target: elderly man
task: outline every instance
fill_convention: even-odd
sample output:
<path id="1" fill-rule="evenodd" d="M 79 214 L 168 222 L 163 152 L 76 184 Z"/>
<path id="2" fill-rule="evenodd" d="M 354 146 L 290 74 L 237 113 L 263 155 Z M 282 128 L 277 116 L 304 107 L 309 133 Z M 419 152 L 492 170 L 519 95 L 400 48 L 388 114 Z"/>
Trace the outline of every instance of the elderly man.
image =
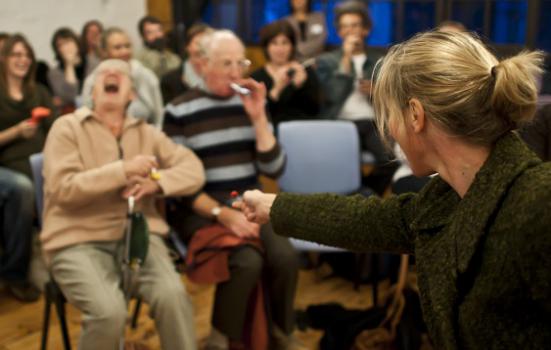
<path id="1" fill-rule="evenodd" d="M 136 57 L 140 62 L 155 73 L 159 79 L 169 71 L 178 67 L 181 63 L 181 59 L 174 53 L 167 49 L 165 34 L 161 21 L 157 18 L 152 16 L 145 16 L 138 22 L 138 29 L 143 41 L 144 46 L 138 53 Z"/>
<path id="2" fill-rule="evenodd" d="M 102 54 L 105 59 L 118 59 L 123 60 L 129 63 L 131 68 L 131 78 L 134 90 L 134 97 L 130 104 L 128 111 L 132 116 L 146 121 L 159 127 L 162 125 L 163 109 L 163 104 L 160 89 L 159 80 L 152 71 L 137 60 L 132 58 L 132 45 L 129 37 L 122 29 L 115 27 L 111 27 L 104 31 L 102 35 L 101 46 Z M 82 92 L 82 104 L 90 108 L 92 107 L 92 95 L 93 83 L 95 79 L 95 71 L 86 78 L 83 85 Z"/>
<path id="3" fill-rule="evenodd" d="M 263 174 L 273 178 L 280 175 L 285 165 L 285 156 L 275 138 L 265 110 L 266 87 L 250 79 L 241 79 L 250 62 L 246 59 L 243 43 L 229 30 L 220 30 L 204 36 L 200 44 L 204 53 L 202 60 L 201 72 L 205 85 L 205 90 L 195 88 L 174 99 L 166 108 L 164 129 L 174 140 L 190 147 L 198 154 L 206 167 L 207 179 L 205 187 L 187 200 L 188 206 L 183 203 L 171 206 L 171 223 L 185 240 L 190 240 L 198 229 L 217 223 L 239 237 L 259 237 L 263 244 L 264 254 L 250 246 L 243 246 L 230 252 L 228 263 L 231 279 L 217 285 L 212 323 L 214 328 L 208 346 L 213 349 L 227 349 L 229 344 L 239 344 L 242 340 L 248 298 L 263 273 L 267 273 L 265 291 L 270 302 L 273 325 L 271 332 L 273 349 L 286 349 L 293 329 L 293 301 L 296 287 L 298 259 L 296 253 L 287 239 L 275 235 L 269 225 L 261 226 L 249 223 L 242 213 L 228 206 L 232 190 L 241 191 L 258 187 L 258 175 Z M 232 88 L 232 83 L 236 83 L 251 91 L 245 96 L 236 94 Z"/>
<path id="4" fill-rule="evenodd" d="M 189 150 L 174 143 L 160 131 L 148 124 L 127 114 L 126 109 L 133 96 L 129 64 L 120 60 L 105 60 L 97 68 L 94 77 L 92 96 L 95 109 L 82 108 L 57 120 L 51 129 L 44 151 L 44 187 L 45 193 L 44 226 L 40 236 L 52 274 L 69 302 L 83 312 L 83 328 L 79 349 L 117 349 L 125 325 L 127 310 L 121 286 L 121 263 L 128 197 L 135 196 L 136 209 L 144 214 L 149 226 L 149 252 L 138 277 L 136 293 L 149 304 L 159 332 L 163 349 L 196 349 L 192 308 L 179 276 L 175 271 L 162 237 L 166 235 L 169 228 L 156 208 L 155 201 L 158 196 L 180 196 L 195 193 L 204 184 L 204 171 L 198 158 Z M 159 175 L 154 178 L 149 175 L 154 167 Z"/>

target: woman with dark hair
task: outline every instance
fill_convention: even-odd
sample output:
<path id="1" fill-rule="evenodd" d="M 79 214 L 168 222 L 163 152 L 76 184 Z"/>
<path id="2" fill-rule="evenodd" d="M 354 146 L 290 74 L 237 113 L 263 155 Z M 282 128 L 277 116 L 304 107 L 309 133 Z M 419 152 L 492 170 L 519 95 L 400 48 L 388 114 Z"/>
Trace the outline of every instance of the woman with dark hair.
<path id="1" fill-rule="evenodd" d="M 15 297 L 23 301 L 33 301 L 39 298 L 39 290 L 28 282 L 27 275 L 31 255 L 32 227 L 34 212 L 34 201 L 31 169 L 29 161 L 29 156 L 42 150 L 52 120 L 53 108 L 50 95 L 44 87 L 35 83 L 34 76 L 36 61 L 32 47 L 22 35 L 14 34 L 7 39 L 0 53 L 0 170 L 1 240 L 4 252 L 0 255 L 0 276 Z M 50 117 L 40 121 L 30 117 L 36 107 L 44 107 L 51 110 Z"/>
<path id="2" fill-rule="evenodd" d="M 84 24 L 81 33 L 80 40 L 81 52 L 85 60 L 86 64 L 85 69 L 85 76 L 91 73 L 95 68 L 101 61 L 100 46 L 101 36 L 103 32 L 103 25 L 97 20 L 90 20 Z"/>
<path id="3" fill-rule="evenodd" d="M 266 65 L 253 72 L 250 77 L 265 84 L 268 92 L 268 107 L 274 126 L 283 121 L 314 118 L 319 113 L 319 87 L 315 72 L 310 68 L 306 68 L 294 58 L 296 42 L 294 32 L 287 21 L 276 21 L 262 28 L 260 34 L 261 45 L 267 60 Z"/>
<path id="4" fill-rule="evenodd" d="M 70 28 L 64 27 L 59 29 L 54 33 L 51 43 L 58 66 L 48 71 L 48 79 L 53 91 L 54 104 L 60 109 L 61 114 L 71 113 L 76 107 L 75 99 L 79 95 L 85 76 L 86 59 L 80 50 L 79 38 Z"/>
<path id="5" fill-rule="evenodd" d="M 311 12 L 311 0 L 290 0 L 291 15 L 285 18 L 293 28 L 297 40 L 296 49 L 296 56 L 299 61 L 303 61 L 321 54 L 324 50 L 328 32 L 326 22 L 325 16 L 323 12 Z"/>

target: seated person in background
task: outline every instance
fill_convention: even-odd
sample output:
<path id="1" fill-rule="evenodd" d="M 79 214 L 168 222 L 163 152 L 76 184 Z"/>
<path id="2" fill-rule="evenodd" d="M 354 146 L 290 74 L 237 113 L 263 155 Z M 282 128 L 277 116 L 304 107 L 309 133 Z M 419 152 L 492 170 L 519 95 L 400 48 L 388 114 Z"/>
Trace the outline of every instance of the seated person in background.
<path id="1" fill-rule="evenodd" d="M 68 301 L 83 313 L 83 325 L 79 349 L 116 349 L 126 324 L 127 310 L 124 296 L 121 287 L 121 266 L 128 197 L 135 196 L 136 210 L 143 212 L 150 230 L 148 255 L 140 271 L 136 293 L 151 306 L 150 314 L 155 320 L 163 349 L 196 349 L 192 307 L 180 278 L 176 272 L 163 240 L 169 229 L 155 205 L 156 196 L 179 196 L 193 194 L 204 184 L 204 173 L 201 163 L 191 151 L 172 142 L 165 134 L 142 120 L 134 118 L 125 111 L 133 96 L 129 63 L 119 60 L 105 60 L 98 66 L 94 75 L 92 96 L 94 103 L 93 111 L 85 107 L 58 120 L 53 126 L 44 150 L 44 221 L 41 240 L 52 274 Z M 159 169 L 160 179 L 154 180 L 149 174 L 153 168 Z"/>
<path id="2" fill-rule="evenodd" d="M 204 34 L 212 32 L 212 28 L 205 24 L 200 23 L 191 26 L 186 33 L 185 60 L 179 67 L 166 73 L 161 79 L 161 90 L 163 98 L 163 102 L 167 104 L 179 95 L 183 94 L 188 89 L 194 87 L 203 87 L 200 75 L 200 69 L 202 53 L 199 47 L 199 42 Z"/>
<path id="3" fill-rule="evenodd" d="M 375 169 L 370 177 L 364 179 L 364 184 L 375 190 L 378 194 L 382 194 L 390 182 L 396 165 L 388 162 L 393 158 L 390 152 L 385 148 L 377 131 L 374 119 L 375 115 L 371 104 L 372 74 L 379 56 L 371 54 L 366 48 L 365 41 L 372 27 L 372 21 L 364 3 L 357 1 L 340 2 L 335 8 L 335 22 L 338 34 L 343 42 L 340 49 L 327 53 L 319 57 L 316 62 L 316 70 L 323 93 L 324 99 L 322 105 L 321 117 L 332 119 L 350 120 L 356 124 L 360 137 L 362 151 L 371 153 L 374 157 Z"/>
<path id="4" fill-rule="evenodd" d="M 34 74 L 36 63 L 33 49 L 25 38 L 17 33 L 6 40 L 0 54 L 0 182 L 1 236 L 2 252 L 0 256 L 0 276 L 14 296 L 21 301 L 36 301 L 40 294 L 38 289 L 28 282 L 28 270 L 31 256 L 32 228 L 35 211 L 34 194 L 29 156 L 42 151 L 46 137 L 54 116 L 54 109 L 51 97 L 44 87 L 34 82 Z M 52 114 L 46 120 L 38 121 L 31 120 L 32 112 L 35 107 L 47 107 Z"/>
<path id="5" fill-rule="evenodd" d="M 325 16 L 323 12 L 311 12 L 312 0 L 290 0 L 291 11 L 291 15 L 284 18 L 292 27 L 295 34 L 296 42 L 296 58 L 302 62 L 308 59 L 313 58 L 323 53 L 328 33 Z"/>
<path id="6" fill-rule="evenodd" d="M 262 28 L 260 32 L 260 42 L 267 60 L 266 65 L 252 73 L 251 77 L 259 82 L 263 82 L 268 90 L 268 107 L 271 119 L 275 128 L 280 122 L 292 120 L 317 118 L 319 112 L 320 94 L 317 78 L 314 71 L 310 68 L 306 68 L 294 59 L 295 47 L 296 42 L 293 30 L 286 21 L 276 21 Z"/>
<path id="7" fill-rule="evenodd" d="M 103 26 L 100 21 L 94 20 L 90 20 L 84 24 L 82 29 L 80 38 L 81 42 L 81 52 L 84 56 L 86 61 L 85 76 L 89 75 L 101 61 L 100 44 L 102 34 L 103 30 Z"/>
<path id="8" fill-rule="evenodd" d="M 264 254 L 250 246 L 244 246 L 230 252 L 228 263 L 230 272 L 230 280 L 217 285 L 212 318 L 213 330 L 208 341 L 214 347 L 216 343 L 222 349 L 227 349 L 230 343 L 241 343 L 243 335 L 248 299 L 258 280 L 264 276 L 269 282 L 265 292 L 269 301 L 273 323 L 272 332 L 274 349 L 286 349 L 287 343 L 294 328 L 293 302 L 296 288 L 298 261 L 296 253 L 288 240 L 274 235 L 270 225 L 260 225 L 249 223 L 243 214 L 227 205 L 232 190 L 242 191 L 259 187 L 258 175 L 263 174 L 273 178 L 280 176 L 285 164 L 285 156 L 274 136 L 265 111 L 266 88 L 252 79 L 241 79 L 250 62 L 245 57 L 245 49 L 240 39 L 229 30 L 220 30 L 204 36 L 200 43 L 203 53 L 201 73 L 205 84 L 205 91 L 195 88 L 174 99 L 166 108 L 164 130 L 177 142 L 184 144 L 194 150 L 201 159 L 206 168 L 207 180 L 205 187 L 184 203 L 169 206 L 169 222 L 185 241 L 189 241 L 198 229 L 217 223 L 227 228 L 238 237 L 259 237 L 263 244 Z M 251 90 L 248 96 L 237 96 L 230 86 L 234 81 Z"/>
<path id="9" fill-rule="evenodd" d="M 543 161 L 551 161 L 551 103 L 542 107 L 537 111 L 533 121 L 520 129 L 520 135 L 525 142 Z"/>
<path id="10" fill-rule="evenodd" d="M 85 73 L 86 63 L 85 59 L 80 51 L 79 40 L 78 36 L 70 29 L 65 27 L 59 29 L 54 33 L 51 44 L 53 49 L 58 66 L 48 71 L 48 80 L 53 91 L 53 97 L 54 103 L 59 110 L 61 115 L 74 111 L 75 107 L 75 99 L 79 94 L 85 78 Z"/>
<path id="11" fill-rule="evenodd" d="M 159 127 L 162 125 L 163 107 L 160 91 L 159 81 L 153 72 L 144 66 L 137 60 L 132 58 L 132 49 L 130 39 L 126 33 L 121 29 L 116 27 L 111 27 L 103 32 L 101 43 L 103 54 L 106 59 L 111 58 L 124 60 L 130 64 L 131 70 L 131 76 L 134 92 L 134 97 L 131 102 L 128 111 L 129 114 L 136 118 L 143 119 L 148 122 Z M 84 106 L 92 108 L 92 95 L 93 83 L 95 79 L 94 72 L 85 79 L 82 91 L 82 102 Z"/>
<path id="12" fill-rule="evenodd" d="M 181 65 L 181 61 L 180 57 L 172 52 L 168 49 L 162 24 L 156 17 L 150 16 L 145 16 L 138 22 L 138 29 L 143 42 L 144 47 L 137 53 L 136 58 L 145 66 L 153 71 L 159 79 L 169 71 L 174 69 Z"/>

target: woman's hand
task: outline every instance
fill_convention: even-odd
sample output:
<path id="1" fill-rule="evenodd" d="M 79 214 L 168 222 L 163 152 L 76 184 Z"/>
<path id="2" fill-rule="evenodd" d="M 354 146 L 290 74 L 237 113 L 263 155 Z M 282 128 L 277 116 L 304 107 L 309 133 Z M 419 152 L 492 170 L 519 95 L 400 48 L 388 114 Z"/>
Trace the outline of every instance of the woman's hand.
<path id="1" fill-rule="evenodd" d="M 258 224 L 247 221 L 243 213 L 228 207 L 223 207 L 218 217 L 218 221 L 232 232 L 238 236 L 246 238 L 254 238 L 259 236 L 260 228 Z"/>
<path id="2" fill-rule="evenodd" d="M 16 125 L 18 135 L 22 138 L 25 139 L 29 139 L 33 137 L 36 134 L 38 125 L 34 123 L 30 121 L 32 120 L 28 119 L 23 121 Z"/>
<path id="3" fill-rule="evenodd" d="M 292 61 L 290 65 L 290 68 L 294 70 L 294 74 L 292 78 L 292 82 L 295 87 L 299 88 L 303 85 L 307 78 L 307 74 L 306 70 L 303 65 L 296 61 Z"/>
<path id="4" fill-rule="evenodd" d="M 246 191 L 243 196 L 242 200 L 234 202 L 232 205 L 233 207 L 241 210 L 246 218 L 250 221 L 259 224 L 264 224 L 269 222 L 271 208 L 276 196 L 275 194 L 266 194 L 258 190 L 251 191 Z"/>

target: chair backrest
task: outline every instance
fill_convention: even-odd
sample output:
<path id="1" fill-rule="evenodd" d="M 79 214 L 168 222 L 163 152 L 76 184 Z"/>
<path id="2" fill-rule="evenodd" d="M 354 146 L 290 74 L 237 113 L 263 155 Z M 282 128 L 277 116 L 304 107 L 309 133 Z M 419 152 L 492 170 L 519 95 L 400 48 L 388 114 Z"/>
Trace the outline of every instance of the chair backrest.
<path id="1" fill-rule="evenodd" d="M 281 190 L 287 192 L 306 193 L 327 192 L 341 194 L 349 194 L 359 190 L 361 186 L 360 144 L 356 126 L 350 121 L 310 120 L 308 121 L 298 121 L 284 122 L 279 125 L 278 134 L 279 141 L 287 156 L 287 162 L 285 170 L 278 182 Z"/>
<path id="2" fill-rule="evenodd" d="M 40 227 L 42 224 L 43 202 L 43 176 L 42 172 L 43 166 L 43 153 L 37 153 L 30 156 L 30 160 L 31 168 L 34 180 L 35 196 L 36 206 L 38 217 Z"/>

